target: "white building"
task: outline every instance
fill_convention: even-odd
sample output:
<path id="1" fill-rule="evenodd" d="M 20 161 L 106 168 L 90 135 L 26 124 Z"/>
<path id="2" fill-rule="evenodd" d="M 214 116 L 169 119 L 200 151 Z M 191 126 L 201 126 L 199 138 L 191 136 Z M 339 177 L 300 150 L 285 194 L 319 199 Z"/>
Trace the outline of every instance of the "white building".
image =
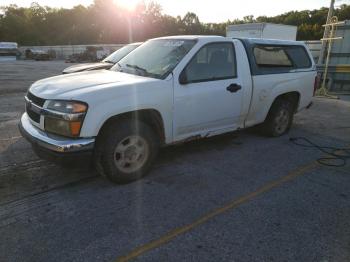
<path id="1" fill-rule="evenodd" d="M 297 26 L 284 25 L 280 24 L 262 23 L 251 23 L 247 24 L 229 25 L 226 30 L 226 36 L 234 38 L 263 38 L 270 39 L 291 40 L 296 40 L 297 30 Z"/>

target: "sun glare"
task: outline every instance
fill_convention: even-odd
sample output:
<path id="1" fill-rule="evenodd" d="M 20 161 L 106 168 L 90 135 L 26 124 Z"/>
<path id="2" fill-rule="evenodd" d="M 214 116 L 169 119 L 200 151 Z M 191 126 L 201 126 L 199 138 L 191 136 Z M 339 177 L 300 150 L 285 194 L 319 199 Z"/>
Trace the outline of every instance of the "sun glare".
<path id="1" fill-rule="evenodd" d="M 115 4 L 124 8 L 130 11 L 133 11 L 140 2 L 140 0 L 114 0 L 114 2 Z"/>

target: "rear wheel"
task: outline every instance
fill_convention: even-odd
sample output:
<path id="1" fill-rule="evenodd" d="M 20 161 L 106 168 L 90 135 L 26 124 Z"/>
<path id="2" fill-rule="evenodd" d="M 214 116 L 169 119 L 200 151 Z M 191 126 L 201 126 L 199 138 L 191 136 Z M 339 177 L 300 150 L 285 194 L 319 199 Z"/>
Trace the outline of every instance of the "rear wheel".
<path id="1" fill-rule="evenodd" d="M 291 102 L 287 100 L 281 99 L 277 99 L 273 104 L 264 123 L 263 122 L 262 129 L 264 134 L 269 136 L 276 137 L 280 136 L 288 132 L 292 124 L 294 112 L 293 111 L 293 106 Z"/>
<path id="2" fill-rule="evenodd" d="M 98 140 L 96 148 L 98 152 L 95 157 L 97 157 L 95 164 L 97 170 L 113 182 L 120 183 L 127 183 L 139 179 L 145 175 L 149 169 L 157 153 L 159 146 L 156 136 L 151 128 L 146 124 L 140 121 L 134 120 L 120 120 L 110 124 L 103 132 Z"/>

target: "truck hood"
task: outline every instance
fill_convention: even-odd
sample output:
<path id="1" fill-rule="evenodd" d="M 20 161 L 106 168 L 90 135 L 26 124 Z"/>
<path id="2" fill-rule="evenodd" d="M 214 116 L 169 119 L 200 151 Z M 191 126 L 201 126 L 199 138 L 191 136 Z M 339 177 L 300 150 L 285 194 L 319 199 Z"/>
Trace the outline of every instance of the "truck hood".
<path id="1" fill-rule="evenodd" d="M 76 95 L 78 92 L 83 94 L 85 90 L 98 89 L 106 87 L 111 87 L 115 88 L 119 86 L 131 85 L 135 85 L 139 83 L 158 81 L 158 79 L 148 78 L 140 76 L 107 70 L 97 70 L 95 71 L 88 71 L 72 74 L 61 75 L 40 80 L 34 83 L 29 90 L 32 94 L 45 99 L 63 98 L 65 95 L 68 100 L 69 93 L 73 91 Z"/>
<path id="2" fill-rule="evenodd" d="M 64 69 L 62 73 L 65 74 L 79 72 L 89 70 L 108 69 L 109 69 L 114 65 L 111 63 L 99 62 L 101 63 L 86 63 L 73 65 Z"/>

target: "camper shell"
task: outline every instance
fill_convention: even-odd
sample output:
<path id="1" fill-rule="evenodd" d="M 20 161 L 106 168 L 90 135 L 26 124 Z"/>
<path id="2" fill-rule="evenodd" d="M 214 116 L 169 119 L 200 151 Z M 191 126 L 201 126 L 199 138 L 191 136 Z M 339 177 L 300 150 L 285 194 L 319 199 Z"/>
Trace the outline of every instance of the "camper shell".
<path id="1" fill-rule="evenodd" d="M 281 40 L 269 39 L 245 38 L 233 38 L 241 41 L 246 51 L 252 75 L 276 74 L 309 70 L 310 71 L 315 71 L 316 69 L 311 53 L 304 42 L 298 41 Z M 279 65 L 260 66 L 256 58 L 255 48 L 267 48 L 279 50 L 285 50 L 288 56 L 292 62 L 292 66 L 277 66 Z"/>

